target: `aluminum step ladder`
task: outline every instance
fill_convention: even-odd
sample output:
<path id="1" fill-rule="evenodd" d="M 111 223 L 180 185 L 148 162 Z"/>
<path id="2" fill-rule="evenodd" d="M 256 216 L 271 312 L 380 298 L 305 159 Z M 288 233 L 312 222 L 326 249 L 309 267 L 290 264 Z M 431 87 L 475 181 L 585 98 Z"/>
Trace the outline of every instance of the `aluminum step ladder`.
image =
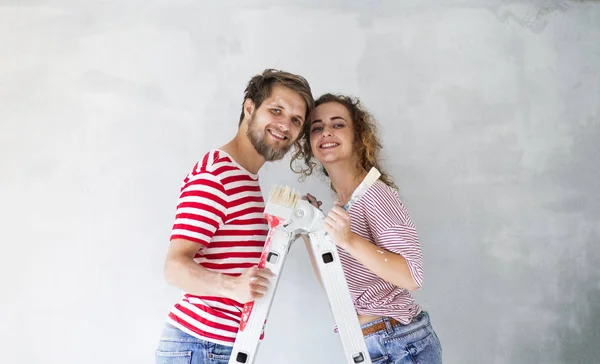
<path id="1" fill-rule="evenodd" d="M 277 215 L 287 215 L 269 221 L 270 227 L 259 265 L 270 269 L 276 275 L 270 281 L 270 288 L 264 296 L 244 305 L 240 326 L 234 344 L 229 364 L 253 364 L 256 357 L 260 341 L 272 303 L 283 267 L 289 251 L 298 234 L 308 234 L 312 254 L 315 259 L 334 319 L 337 325 L 347 364 L 372 364 L 370 359 L 356 312 L 351 297 L 336 246 L 324 229 L 325 214 L 307 201 L 298 199 L 290 213 L 283 212 Z M 352 195 L 350 200 L 344 207 L 345 211 L 349 209 L 379 177 L 381 173 L 373 167 Z"/>

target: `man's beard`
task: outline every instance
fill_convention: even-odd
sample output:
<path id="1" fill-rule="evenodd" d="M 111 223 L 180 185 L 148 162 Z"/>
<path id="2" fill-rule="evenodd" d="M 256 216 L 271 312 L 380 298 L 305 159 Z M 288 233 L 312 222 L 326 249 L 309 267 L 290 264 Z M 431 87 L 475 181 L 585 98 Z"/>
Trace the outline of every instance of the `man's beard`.
<path id="1" fill-rule="evenodd" d="M 247 136 L 254 147 L 259 154 L 267 161 L 272 161 L 281 160 L 291 148 L 292 144 L 290 143 L 279 148 L 269 145 L 266 140 L 266 135 L 267 131 L 265 129 L 264 131 L 254 130 L 256 122 L 255 123 L 254 115 L 248 122 Z"/>

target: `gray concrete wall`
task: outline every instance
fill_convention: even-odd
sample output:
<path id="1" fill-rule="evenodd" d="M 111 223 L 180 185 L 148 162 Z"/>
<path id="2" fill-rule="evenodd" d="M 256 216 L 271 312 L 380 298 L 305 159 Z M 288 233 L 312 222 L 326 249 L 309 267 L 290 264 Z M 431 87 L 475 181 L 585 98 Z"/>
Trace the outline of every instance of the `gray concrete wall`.
<path id="1" fill-rule="evenodd" d="M 311 83 L 315 95 L 330 91 L 358 95 L 380 121 L 385 147 L 385 165 L 395 178 L 420 234 L 425 261 L 425 282 L 416 299 L 429 311 L 443 345 L 445 364 L 595 363 L 600 356 L 600 226 L 600 114 L 600 3 L 593 1 L 401 1 L 364 2 L 356 1 L 187 1 L 5 1 L 0 1 L 0 307 L 2 362 L 59 364 L 151 363 L 164 317 L 180 293 L 164 281 L 162 269 L 180 181 L 205 150 L 227 142 L 236 130 L 243 88 L 249 77 L 270 66 L 303 74 Z M 343 358 L 325 297 L 314 277 L 303 245 L 296 244 L 286 266 L 257 363 L 338 363 Z M 316 177 L 300 185 L 284 162 L 267 166 L 260 172 L 265 191 L 275 183 L 286 183 L 320 196 L 329 209 L 332 197 L 324 181 Z"/>

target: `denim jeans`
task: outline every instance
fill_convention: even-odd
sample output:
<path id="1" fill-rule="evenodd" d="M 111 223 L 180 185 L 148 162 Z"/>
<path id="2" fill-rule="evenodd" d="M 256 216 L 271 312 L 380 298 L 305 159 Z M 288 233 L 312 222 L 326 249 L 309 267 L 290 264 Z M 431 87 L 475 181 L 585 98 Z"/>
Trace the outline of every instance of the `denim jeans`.
<path id="1" fill-rule="evenodd" d="M 442 364 L 442 348 L 439 339 L 432 326 L 428 312 L 423 311 L 414 318 L 412 322 L 406 325 L 399 325 L 391 326 L 389 318 L 381 318 L 363 325 L 362 329 L 381 322 L 386 323 L 386 328 L 365 336 L 365 341 L 373 364 Z"/>
<path id="2" fill-rule="evenodd" d="M 158 348 L 155 353 L 155 364 L 227 364 L 232 351 L 233 346 L 227 346 L 206 341 L 192 336 L 167 323 L 166 323 L 160 338 Z"/>

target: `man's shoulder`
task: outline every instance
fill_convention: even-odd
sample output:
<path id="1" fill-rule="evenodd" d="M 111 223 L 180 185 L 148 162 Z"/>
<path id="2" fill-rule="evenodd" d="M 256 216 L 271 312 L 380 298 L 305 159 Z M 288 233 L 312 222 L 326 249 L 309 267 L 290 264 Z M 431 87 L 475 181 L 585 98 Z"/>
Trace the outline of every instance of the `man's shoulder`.
<path id="1" fill-rule="evenodd" d="M 195 163 L 191 170 L 188 174 L 187 178 L 193 178 L 200 175 L 210 175 L 219 180 L 229 175 L 233 174 L 240 173 L 239 167 L 237 165 L 228 154 L 219 149 L 213 149 L 208 151 L 199 159 Z"/>
<path id="2" fill-rule="evenodd" d="M 199 159 L 194 168 L 194 172 L 199 173 L 209 173 L 217 176 L 222 173 L 226 169 L 234 169 L 236 167 L 231 158 L 228 154 L 219 149 L 213 149 L 208 151 Z"/>
<path id="3" fill-rule="evenodd" d="M 252 189 L 261 188 L 258 184 L 258 177 L 241 168 L 231 156 L 221 149 L 213 149 L 208 151 L 198 159 L 192 168 L 188 173 L 184 181 L 184 185 L 191 183 L 200 183 L 210 181 L 214 184 L 218 184 L 220 190 L 228 190 L 233 187 L 234 188 L 243 190 L 248 188 Z"/>
<path id="4" fill-rule="evenodd" d="M 208 151 L 198 159 L 197 159 L 192 167 L 188 172 L 183 182 L 184 188 L 190 184 L 214 184 L 219 190 L 223 190 L 223 177 L 226 175 L 225 171 L 235 169 L 235 167 L 231 162 L 229 156 L 218 149 L 213 149 Z"/>

